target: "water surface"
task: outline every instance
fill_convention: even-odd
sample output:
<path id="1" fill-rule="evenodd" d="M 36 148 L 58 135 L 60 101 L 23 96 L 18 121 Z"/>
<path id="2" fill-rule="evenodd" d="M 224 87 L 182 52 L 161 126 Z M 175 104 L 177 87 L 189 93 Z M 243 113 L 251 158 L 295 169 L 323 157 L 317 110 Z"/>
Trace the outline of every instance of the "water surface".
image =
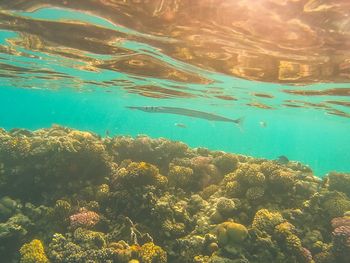
<path id="1" fill-rule="evenodd" d="M 145 134 L 155 137 L 164 137 L 183 141 L 194 147 L 200 146 L 273 159 L 280 155 L 308 164 L 319 177 L 332 170 L 350 171 L 349 109 L 350 37 L 349 1 L 326 1 L 286 0 L 196 1 L 115 1 L 5 1 L 0 2 L 0 126 L 9 129 L 17 127 L 36 129 L 49 126 L 55 123 L 102 134 Z M 189 117 L 164 114 L 152 114 L 129 110 L 125 106 L 167 106 L 180 107 L 214 113 L 230 118 L 245 117 L 242 129 L 230 123 L 211 122 Z M 175 123 L 183 123 L 187 128 L 177 127 Z"/>

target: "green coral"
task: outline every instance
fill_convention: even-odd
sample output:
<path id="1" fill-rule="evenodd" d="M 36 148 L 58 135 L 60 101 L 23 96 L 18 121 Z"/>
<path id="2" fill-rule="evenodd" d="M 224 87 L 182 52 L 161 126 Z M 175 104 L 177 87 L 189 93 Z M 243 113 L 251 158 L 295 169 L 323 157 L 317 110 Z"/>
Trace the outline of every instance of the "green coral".
<path id="1" fill-rule="evenodd" d="M 96 195 L 96 199 L 99 201 L 103 201 L 107 200 L 110 194 L 110 189 L 109 185 L 105 184 L 102 184 L 97 187 Z"/>
<path id="2" fill-rule="evenodd" d="M 0 223 L 0 240 L 3 239 L 12 238 L 10 239 L 17 238 L 19 239 L 25 236 L 28 232 L 28 228 L 32 226 L 32 223 L 30 219 L 26 216 L 22 214 L 16 214 L 10 218 L 4 223 Z"/>
<path id="3" fill-rule="evenodd" d="M 75 241 L 79 243 L 83 243 L 85 247 L 94 248 L 94 249 L 98 249 L 102 248 L 106 246 L 106 242 L 105 237 L 103 233 L 89 230 L 82 228 L 77 228 L 74 232 L 73 236 L 74 236 Z"/>
<path id="4" fill-rule="evenodd" d="M 43 245 L 41 241 L 37 239 L 35 239 L 28 243 L 25 244 L 21 247 L 20 252 L 21 256 L 20 263 L 48 263 L 49 261 L 45 253 Z"/>
<path id="5" fill-rule="evenodd" d="M 53 238 L 49 245 L 48 253 L 49 259 L 54 262 L 61 263 L 75 263 L 94 262 L 98 263 L 111 262 L 114 257 L 114 252 L 113 248 L 104 247 L 105 243 L 101 242 L 101 234 L 97 233 L 93 233 L 89 231 L 79 230 L 79 233 L 75 233 L 75 237 L 72 238 L 63 236 L 63 235 L 58 233 L 54 234 Z"/>
<path id="6" fill-rule="evenodd" d="M 344 193 L 338 192 L 334 191 L 336 192 L 332 192 L 326 193 L 323 199 L 322 207 L 326 210 L 325 211 L 329 216 L 329 218 L 332 218 L 342 216 L 346 211 L 350 210 L 350 200 Z"/>
<path id="7" fill-rule="evenodd" d="M 333 172 L 328 175 L 329 189 L 330 190 L 334 190 L 342 192 L 346 194 L 347 194 L 348 197 L 350 197 L 350 174 L 348 173 L 339 173 Z"/>
<path id="8" fill-rule="evenodd" d="M 19 206 L 16 201 L 12 199 L 8 196 L 5 196 L 0 199 L 0 220 L 6 220 L 10 217 L 15 213 Z"/>
<path id="9" fill-rule="evenodd" d="M 69 202 L 65 200 L 57 200 L 54 207 L 54 213 L 57 218 L 57 219 L 62 220 L 67 220 L 68 217 L 71 212 L 72 208 Z"/>

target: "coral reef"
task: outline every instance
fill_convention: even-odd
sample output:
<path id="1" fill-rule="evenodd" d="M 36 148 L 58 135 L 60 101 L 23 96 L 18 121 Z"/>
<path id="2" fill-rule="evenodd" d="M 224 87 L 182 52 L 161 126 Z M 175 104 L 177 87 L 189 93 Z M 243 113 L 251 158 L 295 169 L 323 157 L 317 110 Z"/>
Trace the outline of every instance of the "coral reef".
<path id="1" fill-rule="evenodd" d="M 43 243 L 39 240 L 35 239 L 28 243 L 23 245 L 20 250 L 21 257 L 20 262 L 23 263 L 47 263 L 49 262 L 44 250 Z"/>
<path id="2" fill-rule="evenodd" d="M 170 141 L 163 138 L 155 139 L 142 135 L 135 138 L 123 136 L 102 138 L 94 134 L 58 126 L 34 131 L 16 129 L 9 131 L 0 129 L 0 262 L 33 262 L 160 263 L 170 262 L 197 263 L 263 263 L 267 262 L 288 263 L 347 263 L 350 253 L 350 174 L 333 172 L 323 178 L 316 178 L 309 168 L 297 162 L 282 163 L 201 148 L 192 149 L 183 143 Z"/>

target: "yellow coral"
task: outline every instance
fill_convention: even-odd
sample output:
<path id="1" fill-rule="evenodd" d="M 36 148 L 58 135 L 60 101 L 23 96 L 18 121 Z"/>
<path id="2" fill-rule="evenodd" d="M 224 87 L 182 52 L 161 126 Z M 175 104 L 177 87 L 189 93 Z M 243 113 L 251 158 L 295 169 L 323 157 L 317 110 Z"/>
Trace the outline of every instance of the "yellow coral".
<path id="1" fill-rule="evenodd" d="M 291 224 L 288 222 L 284 222 L 280 224 L 275 227 L 275 230 L 276 234 L 281 235 L 286 237 L 287 236 L 293 233 L 294 230 L 295 232 L 295 227 Z"/>
<path id="2" fill-rule="evenodd" d="M 277 225 L 283 222 L 284 220 L 282 216 L 279 212 L 270 212 L 269 210 L 265 209 L 261 209 L 256 212 L 256 213 L 254 217 L 252 225 L 253 227 L 263 231 L 272 231 L 276 225 Z"/>
<path id="3" fill-rule="evenodd" d="M 247 229 L 244 225 L 233 222 L 225 222 L 221 224 L 220 224 L 217 229 L 217 237 L 220 244 L 225 245 L 235 243 L 239 243 L 243 241 L 244 241 L 248 234 L 248 230 Z"/>
<path id="4" fill-rule="evenodd" d="M 277 170 L 273 172 L 272 172 L 269 177 L 269 182 L 271 186 L 275 191 L 279 192 L 288 191 L 292 189 L 296 182 L 295 178 L 295 174 L 290 170 Z"/>
<path id="5" fill-rule="evenodd" d="M 246 198 L 249 200 L 254 201 L 252 200 L 257 200 L 263 197 L 265 192 L 264 188 L 263 187 L 259 187 L 258 186 L 254 187 L 250 187 L 247 191 L 246 194 Z"/>
<path id="6" fill-rule="evenodd" d="M 141 246 L 140 251 L 140 257 L 142 262 L 145 263 L 166 263 L 167 261 L 167 255 L 166 253 L 161 247 L 157 246 L 152 242 L 148 242 Z"/>
<path id="7" fill-rule="evenodd" d="M 110 192 L 109 186 L 107 184 L 103 184 L 99 186 L 98 187 L 96 193 L 96 199 L 101 200 L 99 201 L 104 200 L 109 197 L 108 196 Z"/>
<path id="8" fill-rule="evenodd" d="M 49 261 L 45 253 L 43 245 L 41 241 L 37 239 L 35 239 L 28 243 L 24 244 L 21 248 L 20 250 L 21 258 L 20 262 L 23 263 L 45 263 L 49 262 Z"/>
<path id="9" fill-rule="evenodd" d="M 241 183 L 250 186 L 259 186 L 263 185 L 265 181 L 265 177 L 263 173 L 260 170 L 260 166 L 256 164 L 243 164 L 237 171 L 237 180 Z"/>
<path id="10" fill-rule="evenodd" d="M 302 247 L 301 240 L 296 235 L 292 234 L 291 234 L 287 236 L 285 240 L 287 248 L 288 249 L 292 251 L 299 251 Z"/>
<path id="11" fill-rule="evenodd" d="M 225 187 L 226 193 L 228 196 L 233 197 L 238 197 L 244 194 L 244 190 L 241 185 L 241 184 L 236 181 L 231 181 L 227 183 Z"/>
<path id="12" fill-rule="evenodd" d="M 169 173 L 168 176 L 170 184 L 179 187 L 185 187 L 189 186 L 190 183 L 191 185 L 191 180 L 193 180 L 193 173 L 194 173 L 192 169 L 188 167 L 181 166 L 175 165 L 170 165 Z"/>
<path id="13" fill-rule="evenodd" d="M 118 174 L 117 181 L 123 185 L 129 187 L 135 187 L 140 186 L 151 185 L 164 186 L 167 182 L 167 178 L 159 174 L 159 169 L 155 166 L 151 164 L 144 162 L 132 162 L 128 163 L 124 162 L 118 170 Z"/>

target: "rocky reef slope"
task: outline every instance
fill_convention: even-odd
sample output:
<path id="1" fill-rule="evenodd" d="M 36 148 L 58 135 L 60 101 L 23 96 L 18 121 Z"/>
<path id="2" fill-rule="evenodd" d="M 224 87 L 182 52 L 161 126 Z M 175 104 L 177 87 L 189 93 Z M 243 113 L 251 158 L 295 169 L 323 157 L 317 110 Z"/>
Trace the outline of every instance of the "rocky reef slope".
<path id="1" fill-rule="evenodd" d="M 31 131 L 17 129 L 9 131 L 0 130 L 0 258 L 5 262 L 37 263 L 50 262 L 80 262 L 163 263 L 167 262 L 222 263 L 308 262 L 325 263 L 347 263 L 350 253 L 350 174 L 332 172 L 326 177 L 321 179 L 314 176 L 309 168 L 297 162 L 293 162 L 283 165 L 273 161 L 200 148 L 191 149 L 183 143 L 160 139 L 152 139 L 146 136 L 103 138 L 93 134 L 57 126 L 47 129 Z"/>

